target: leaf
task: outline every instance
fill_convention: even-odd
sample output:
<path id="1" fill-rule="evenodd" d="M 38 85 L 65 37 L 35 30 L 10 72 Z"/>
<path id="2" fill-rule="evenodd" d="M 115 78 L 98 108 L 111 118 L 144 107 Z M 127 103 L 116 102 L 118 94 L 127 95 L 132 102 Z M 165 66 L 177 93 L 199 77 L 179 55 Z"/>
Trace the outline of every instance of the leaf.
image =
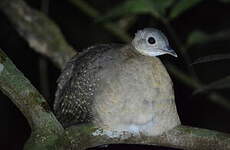
<path id="1" fill-rule="evenodd" d="M 208 35 L 205 33 L 201 31 L 194 31 L 188 36 L 187 43 L 186 41 L 187 45 L 192 45 L 199 44 L 203 42 L 208 40 L 209 39 L 209 35 Z"/>
<path id="2" fill-rule="evenodd" d="M 173 19 L 177 17 L 187 10 L 193 7 L 198 4 L 198 3 L 202 1 L 203 0 L 179 0 L 177 4 L 175 6 L 171 11 L 170 14 L 170 18 Z"/>
<path id="3" fill-rule="evenodd" d="M 159 15 L 164 16 L 166 13 L 167 8 L 169 8 L 174 2 L 174 0 L 150 0 L 152 3 L 153 7 L 156 12 L 158 12 Z"/>
<path id="4" fill-rule="evenodd" d="M 204 32 L 198 30 L 196 31 L 191 32 L 190 36 L 189 34 L 188 37 L 186 44 L 188 48 L 189 47 L 193 45 L 202 44 L 208 42 L 214 41 L 229 40 L 230 38 L 230 31 L 229 29 L 225 29 L 225 30 L 220 31 L 216 33 L 208 34 Z"/>
<path id="5" fill-rule="evenodd" d="M 165 15 L 166 11 L 166 9 L 175 1 L 173 0 L 128 0 L 124 2 L 117 7 L 111 10 L 108 14 L 103 17 L 100 18 L 96 21 L 103 21 L 111 19 L 118 17 L 121 17 L 129 15 L 149 14 L 150 14 L 156 17 L 157 17 Z"/>
<path id="6" fill-rule="evenodd" d="M 199 93 L 205 92 L 211 90 L 223 89 L 230 88 L 230 76 L 228 76 L 226 77 L 221 79 L 213 82 L 205 86 L 194 91 L 193 94 L 195 94 L 195 95 Z"/>
<path id="7" fill-rule="evenodd" d="M 230 54 L 219 54 L 215 55 L 212 55 L 199 58 L 194 61 L 191 65 L 193 65 L 203 63 L 214 61 L 222 60 L 226 59 L 230 59 Z"/>

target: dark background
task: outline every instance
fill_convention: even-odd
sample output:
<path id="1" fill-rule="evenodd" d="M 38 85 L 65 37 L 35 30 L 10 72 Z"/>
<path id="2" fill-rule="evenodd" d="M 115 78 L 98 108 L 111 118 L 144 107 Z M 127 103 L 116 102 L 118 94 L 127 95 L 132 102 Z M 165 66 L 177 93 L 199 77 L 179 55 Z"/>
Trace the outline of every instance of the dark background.
<path id="1" fill-rule="evenodd" d="M 48 99 L 50 104 L 53 102 L 56 85 L 56 80 L 59 76 L 60 72 L 48 59 L 42 56 L 29 47 L 26 41 L 20 37 L 6 16 L 0 10 L 0 48 L 4 50 L 11 59 L 16 65 L 40 92 Z M 55 0 L 50 0 L 48 12 L 48 16 L 59 26 L 66 39 L 76 50 L 80 50 L 94 44 L 102 43 L 115 42 L 123 43 L 121 40 L 105 30 L 101 25 L 96 23 L 93 19 L 85 15 L 84 13 L 67 1 Z M 209 100 L 207 96 L 211 91 L 195 95 L 192 94 L 194 90 L 172 75 L 172 79 L 174 83 L 177 107 L 183 125 L 205 128 L 230 133 L 230 110 Z M 178 35 L 182 42 L 185 42 L 189 34 L 198 29 L 211 35 L 217 32 L 230 28 L 230 3 L 225 3 L 218 1 L 205 1 L 205 0 L 184 12 L 179 16 L 171 21 L 172 26 Z M 18 150 L 22 149 L 23 145 L 30 134 L 30 128 L 22 114 L 8 98 L 4 94 L 0 93 L 0 149 Z M 224 77 L 230 74 L 230 60 L 215 61 L 208 63 L 199 64 L 193 66 L 200 81 L 207 84 Z M 212 42 L 192 46 L 185 52 L 190 56 L 193 61 L 200 57 L 212 54 L 229 54 L 230 46 L 230 37 Z M 168 37 L 173 48 L 176 49 L 173 38 L 168 33 L 166 28 L 155 18 L 147 14 L 136 15 L 136 20 L 128 31 L 132 37 L 138 28 L 139 29 L 152 26 L 161 29 Z M 88 0 L 87 2 L 102 12 L 108 12 L 113 8 L 121 4 L 122 0 Z M 179 56 L 178 60 L 169 56 L 161 56 L 161 60 L 174 64 L 180 69 L 187 73 L 185 61 L 177 49 Z M 154 149 L 153 147 L 145 146 L 130 146 L 124 145 L 116 146 L 117 145 L 108 147 L 114 149 Z M 45 69 L 39 69 L 42 63 L 47 67 L 47 82 L 45 82 L 45 90 L 41 82 L 41 72 Z M 25 0 L 32 8 L 41 9 L 41 0 Z M 229 99 L 230 93 L 228 87 L 217 91 L 217 92 Z"/>

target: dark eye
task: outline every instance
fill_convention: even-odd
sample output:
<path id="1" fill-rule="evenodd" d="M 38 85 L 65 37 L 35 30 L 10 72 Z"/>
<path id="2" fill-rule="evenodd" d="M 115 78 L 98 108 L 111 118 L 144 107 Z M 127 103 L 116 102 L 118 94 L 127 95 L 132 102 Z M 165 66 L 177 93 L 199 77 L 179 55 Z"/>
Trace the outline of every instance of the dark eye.
<path id="1" fill-rule="evenodd" d="M 151 44 L 155 44 L 156 42 L 154 38 L 155 37 L 149 37 L 148 39 L 148 43 Z"/>

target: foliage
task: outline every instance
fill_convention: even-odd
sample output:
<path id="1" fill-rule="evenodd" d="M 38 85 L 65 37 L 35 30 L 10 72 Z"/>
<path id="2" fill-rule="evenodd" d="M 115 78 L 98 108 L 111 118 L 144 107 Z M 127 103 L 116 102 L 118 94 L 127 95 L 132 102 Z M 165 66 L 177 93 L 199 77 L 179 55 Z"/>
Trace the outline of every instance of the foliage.
<path id="1" fill-rule="evenodd" d="M 179 1 L 171 0 L 126 0 L 126 1 L 116 7 L 109 12 L 108 13 L 108 14 L 98 20 L 104 20 L 113 18 L 120 17 L 127 15 L 133 15 L 148 14 L 152 15 L 156 17 L 166 17 L 172 19 L 176 18 L 177 17 L 187 10 L 190 9 L 203 0 L 192 0 L 188 1 L 184 0 Z M 166 13 L 169 9 L 170 7 L 171 11 L 170 10 L 169 15 L 166 15 Z"/>
<path id="2" fill-rule="evenodd" d="M 98 21 L 113 34 L 125 41 L 130 39 L 126 32 L 117 23 L 127 16 L 137 19 L 141 15 L 147 15 L 153 18 L 160 26 L 164 26 L 172 39 L 177 43 L 175 47 L 180 50 L 181 55 L 187 64 L 186 64 L 191 74 L 188 75 L 181 71 L 176 70 L 173 65 L 169 69 L 184 83 L 188 83 L 195 89 L 194 94 L 220 89 L 225 89 L 230 87 L 230 76 L 226 75 L 218 80 L 205 85 L 196 80 L 194 65 L 204 63 L 220 60 L 226 60 L 230 58 L 230 53 L 225 54 L 219 53 L 212 55 L 207 52 L 207 48 L 212 48 L 211 44 L 216 43 L 220 43 L 224 41 L 229 41 L 230 35 L 230 31 L 228 28 L 223 30 L 221 26 L 217 26 L 215 30 L 208 30 L 196 27 L 187 31 L 184 36 L 178 34 L 173 25 L 173 22 L 187 13 L 191 10 L 200 6 L 197 4 L 206 3 L 208 1 L 194 0 L 189 1 L 181 0 L 127 0 L 112 9 L 105 15 L 101 17 L 99 13 L 84 2 L 80 0 L 68 0 L 73 2 L 86 12 L 88 11 L 90 16 Z M 22 81 L 27 81 L 22 73 L 17 73 L 21 76 L 14 75 L 16 69 L 12 69 L 5 64 L 4 60 L 6 56 L 1 55 L 2 60 L 1 63 L 5 66 L 0 66 L 2 82 L 2 86 L 7 85 L 6 89 L 2 88 L 3 90 L 12 100 L 25 115 L 28 120 L 32 122 L 31 125 L 33 131 L 30 139 L 27 144 L 27 148 L 31 150 L 30 146 L 34 147 L 35 142 L 40 150 L 41 148 L 40 142 L 42 143 L 47 147 L 54 143 L 63 131 L 63 128 L 56 122 L 58 122 L 51 111 L 49 111 L 48 106 L 36 89 L 29 84 L 28 90 L 21 88 L 26 82 L 16 86 L 14 85 L 21 77 Z M 0 2 L 0 7 L 9 18 L 12 23 L 24 39 L 29 43 L 32 48 L 54 60 L 63 57 L 62 61 L 57 61 L 59 66 L 63 66 L 66 59 L 75 53 L 74 52 L 65 41 L 61 33 L 53 22 L 48 21 L 49 19 L 38 11 L 30 11 L 34 9 L 28 9 L 29 7 L 20 0 L 3 0 L 6 2 Z M 182 135 L 181 141 L 188 140 L 188 142 L 182 143 L 183 147 L 189 148 L 194 146 L 218 149 L 209 145 L 210 143 L 224 149 L 229 149 L 229 135 L 213 132 L 208 130 L 204 132 L 200 129 L 184 127 L 182 126 L 175 130 L 175 138 L 173 137 L 174 133 L 164 139 L 168 140 L 170 136 L 172 139 L 168 142 L 173 142 Z M 29 90 L 34 90 L 37 94 L 34 96 L 39 96 L 38 100 L 42 100 L 40 104 L 35 105 L 40 107 L 38 110 L 33 107 L 28 107 L 30 102 L 36 102 L 36 97 L 30 98 L 25 97 L 28 93 Z M 213 99 L 213 101 L 222 105 L 229 109 L 229 101 L 227 101 L 215 93 L 214 96 L 210 94 L 210 99 Z M 201 58 L 198 52 L 200 45 L 207 56 Z M 200 58 L 191 61 L 192 56 L 196 51 Z M 34 16 L 39 23 L 43 22 L 49 24 L 40 24 L 30 21 Z M 84 130 L 81 127 L 74 135 L 78 136 L 82 131 L 85 136 Z M 65 132 L 67 138 L 68 142 L 72 143 L 74 139 L 69 139 L 69 133 L 73 132 Z M 49 117 L 45 120 L 39 121 L 44 118 L 39 114 L 48 114 Z M 92 139 L 87 137 L 86 140 L 91 142 L 96 139 L 89 132 Z M 57 130 L 48 125 L 52 122 L 57 125 Z M 32 123 L 42 126 L 42 128 L 34 129 Z M 51 53 L 44 53 L 45 50 L 38 46 L 47 45 L 45 51 L 50 52 Z M 26 116 L 31 112 L 35 112 L 38 111 L 34 116 Z M 229 0 L 219 0 L 219 2 L 227 3 L 230 2 Z M 11 61 L 7 61 L 11 63 L 7 65 L 15 68 Z M 228 45 L 222 45 L 223 48 L 229 49 Z M 22 5 L 25 8 L 14 9 Z M 35 34 L 42 30 L 47 32 L 41 32 L 42 34 Z M 75 142 L 79 142 L 79 138 L 74 138 Z M 16 81 L 8 83 L 12 78 Z M 51 37 L 46 38 L 48 32 Z M 128 26 L 128 30 L 132 28 L 132 26 Z M 203 144 L 205 140 L 209 144 Z M 173 147 L 178 147 L 178 145 L 171 145 Z M 47 39 L 41 42 L 40 39 Z M 12 95 L 14 91 L 17 95 Z M 190 134 L 185 136 L 185 132 Z M 98 140 L 101 140 L 100 134 L 99 136 Z M 169 145 L 172 143 L 166 143 L 164 144 Z M 14 1 L 19 3 L 10 3 Z M 9 2 L 11 5 L 5 5 Z M 50 47 L 55 47 L 55 49 L 51 49 Z M 59 48 L 64 51 L 58 51 Z M 23 10 L 27 10 L 25 14 Z M 50 24 L 52 28 L 48 28 Z M 212 134 L 210 138 L 209 132 Z M 38 41 L 42 43 L 38 44 L 37 45 Z M 63 42 L 66 47 L 63 47 Z M 191 145 L 191 138 L 193 142 Z M 34 27 L 32 29 L 28 27 Z M 54 31 L 49 29 L 55 29 Z M 60 44 L 60 38 L 62 42 Z"/>
<path id="3" fill-rule="evenodd" d="M 174 0 L 163 0 L 165 1 L 159 0 L 128 0 L 111 10 L 108 14 L 98 20 L 108 20 L 113 18 L 122 17 L 128 15 L 133 15 L 148 14 L 156 16 L 162 16 L 166 14 L 166 9 L 173 4 Z"/>
<path id="4" fill-rule="evenodd" d="M 174 7 L 173 7 L 171 12 L 170 13 L 170 18 L 172 19 L 177 17 L 181 14 L 183 14 L 183 12 L 191 8 L 196 5 L 203 0 L 192 0 L 188 1 L 184 0 L 179 0 L 181 1 L 178 1 Z"/>
<path id="5" fill-rule="evenodd" d="M 125 1 L 109 11 L 107 14 L 97 19 L 99 21 L 105 22 L 112 21 L 118 21 L 122 18 L 126 16 L 136 16 L 146 14 L 151 16 L 155 19 L 160 21 L 168 30 L 171 35 L 178 44 L 178 49 L 184 49 L 181 52 L 188 65 L 200 64 L 200 63 L 229 59 L 229 54 L 215 54 L 209 55 L 207 52 L 207 56 L 196 59 L 193 63 L 190 60 L 188 55 L 186 51 L 192 49 L 197 46 L 201 45 L 208 46 L 210 42 L 217 42 L 230 39 L 230 30 L 228 29 L 221 30 L 213 33 L 207 33 L 202 30 L 196 29 L 187 34 L 188 35 L 186 39 L 184 45 L 178 37 L 179 37 L 172 27 L 171 28 L 170 22 L 177 18 L 178 18 L 197 6 L 201 3 L 207 3 L 207 1 L 201 0 L 188 0 L 190 1 L 182 0 L 127 0 Z M 213 88 L 214 85 L 220 87 L 216 84 L 215 80 L 214 83 L 206 86 L 196 91 L 202 92 L 208 90 L 209 88 Z M 230 2 L 229 0 L 218 0 L 225 3 Z M 222 79 L 226 82 L 230 84 L 230 80 L 226 80 Z M 223 88 L 225 87 L 227 86 L 223 86 Z"/>
<path id="6" fill-rule="evenodd" d="M 194 94 L 196 94 L 206 91 L 210 90 L 214 90 L 221 89 L 230 88 L 230 76 L 228 76 L 226 77 L 221 79 L 213 82 L 201 88 L 194 91 Z"/>

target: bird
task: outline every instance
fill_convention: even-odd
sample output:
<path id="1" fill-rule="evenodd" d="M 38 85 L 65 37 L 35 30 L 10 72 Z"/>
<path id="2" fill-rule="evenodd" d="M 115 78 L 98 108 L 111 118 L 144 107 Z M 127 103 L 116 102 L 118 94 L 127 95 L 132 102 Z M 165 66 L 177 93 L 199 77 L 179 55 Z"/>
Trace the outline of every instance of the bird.
<path id="1" fill-rule="evenodd" d="M 132 41 L 127 44 L 100 44 L 87 48 L 80 54 L 74 56 L 65 66 L 60 76 L 57 81 L 57 88 L 53 108 L 57 118 L 65 128 L 83 123 L 91 123 L 96 127 L 100 128 L 106 131 L 123 132 L 128 132 L 134 134 L 142 134 L 148 136 L 157 136 L 181 124 L 177 111 L 172 81 L 166 69 L 161 61 L 157 56 L 168 54 L 177 57 L 176 52 L 170 48 L 169 42 L 166 36 L 159 30 L 155 28 L 145 28 L 136 32 Z"/>

